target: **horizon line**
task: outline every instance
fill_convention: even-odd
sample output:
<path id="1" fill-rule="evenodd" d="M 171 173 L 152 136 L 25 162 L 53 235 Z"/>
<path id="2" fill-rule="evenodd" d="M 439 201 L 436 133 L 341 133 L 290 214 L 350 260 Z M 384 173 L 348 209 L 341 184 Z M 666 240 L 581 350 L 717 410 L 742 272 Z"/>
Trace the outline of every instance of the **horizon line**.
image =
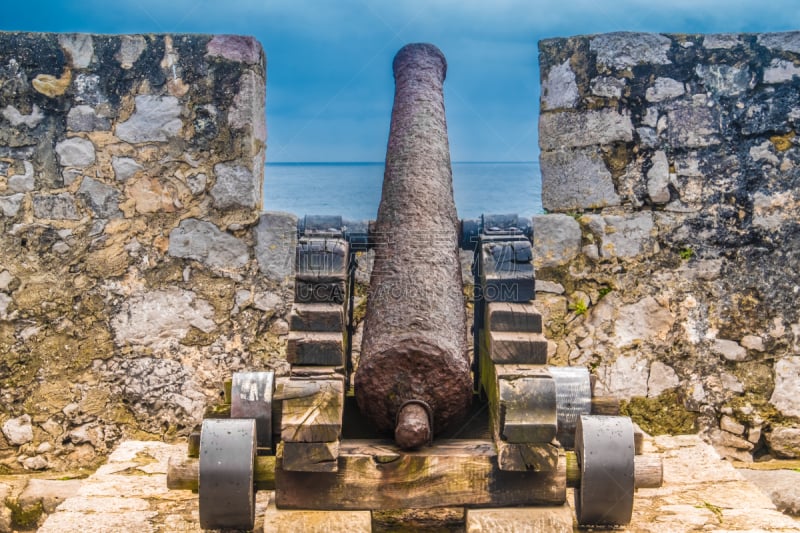
<path id="1" fill-rule="evenodd" d="M 359 164 L 384 165 L 386 161 L 266 161 L 265 165 L 279 165 L 283 164 L 294 165 L 300 165 L 304 164 L 311 165 L 336 165 Z M 538 159 L 528 161 L 452 161 L 451 164 L 530 164 L 539 163 Z"/>

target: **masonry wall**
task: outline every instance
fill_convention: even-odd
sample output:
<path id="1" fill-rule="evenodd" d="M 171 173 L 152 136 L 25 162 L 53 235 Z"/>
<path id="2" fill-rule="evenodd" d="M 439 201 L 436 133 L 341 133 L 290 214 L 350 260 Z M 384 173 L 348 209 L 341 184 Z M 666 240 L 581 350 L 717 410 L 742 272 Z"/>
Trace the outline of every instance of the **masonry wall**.
<path id="1" fill-rule="evenodd" d="M 282 318 L 289 300 L 296 220 L 291 215 L 261 214 L 266 132 L 264 118 L 266 63 L 260 44 L 250 37 L 194 35 L 129 35 L 119 36 L 0 33 L 0 429 L 0 471 L 58 469 L 89 465 L 123 437 L 167 439 L 186 433 L 201 419 L 205 405 L 218 396 L 223 378 L 238 368 L 272 367 L 286 370 L 283 356 L 287 324 Z"/>
<path id="2" fill-rule="evenodd" d="M 546 315 L 556 357 L 563 363 L 593 366 L 603 389 L 631 400 L 628 407 L 651 431 L 682 431 L 696 423 L 726 455 L 750 461 L 754 455 L 797 456 L 800 451 L 800 272 L 800 36 L 800 32 L 756 35 L 675 35 L 620 33 L 540 41 L 541 88 L 540 138 L 545 215 L 535 217 L 538 300 Z"/>

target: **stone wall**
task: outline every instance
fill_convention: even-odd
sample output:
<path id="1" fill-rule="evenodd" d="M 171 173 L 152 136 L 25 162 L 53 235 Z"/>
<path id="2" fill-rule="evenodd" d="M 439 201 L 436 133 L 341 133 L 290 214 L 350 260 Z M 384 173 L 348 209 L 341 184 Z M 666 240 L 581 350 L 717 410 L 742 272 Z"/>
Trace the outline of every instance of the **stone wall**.
<path id="1" fill-rule="evenodd" d="M 551 214 L 534 217 L 539 304 L 546 312 L 548 332 L 556 341 L 552 348 L 562 364 L 588 364 L 598 373 L 601 388 L 630 400 L 628 406 L 650 430 L 686 430 L 693 420 L 727 455 L 750 461 L 753 455 L 796 456 L 800 451 L 800 262 L 800 67 L 800 32 L 779 34 L 675 35 L 620 33 L 546 40 L 539 43 L 542 87 L 540 137 L 544 208 Z"/>
<path id="2" fill-rule="evenodd" d="M 205 405 L 219 395 L 222 379 L 238 368 L 269 367 L 286 370 L 283 355 L 287 325 L 283 318 L 289 300 L 296 220 L 287 214 L 260 215 L 266 135 L 264 115 L 266 63 L 260 43 L 249 37 L 192 35 L 133 35 L 115 36 L 0 33 L 0 400 L 0 472 L 21 469 L 61 469 L 88 465 L 123 437 L 167 439 L 188 432 L 202 416 Z"/>

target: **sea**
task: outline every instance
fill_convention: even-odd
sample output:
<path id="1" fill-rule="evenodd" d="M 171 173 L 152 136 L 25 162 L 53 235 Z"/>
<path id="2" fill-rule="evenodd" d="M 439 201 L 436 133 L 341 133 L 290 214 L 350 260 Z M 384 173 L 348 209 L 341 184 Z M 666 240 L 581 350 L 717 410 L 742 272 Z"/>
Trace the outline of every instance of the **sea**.
<path id="1" fill-rule="evenodd" d="M 385 163 L 360 162 L 356 163 L 267 163 L 265 170 L 264 207 L 265 211 L 284 211 L 299 215 L 339 215 L 348 220 L 375 220 L 380 200 Z M 462 162 L 452 164 L 455 200 L 459 218 L 476 218 L 483 214 L 516 214 L 527 217 L 542 213 L 541 192 L 541 177 L 538 162 Z"/>

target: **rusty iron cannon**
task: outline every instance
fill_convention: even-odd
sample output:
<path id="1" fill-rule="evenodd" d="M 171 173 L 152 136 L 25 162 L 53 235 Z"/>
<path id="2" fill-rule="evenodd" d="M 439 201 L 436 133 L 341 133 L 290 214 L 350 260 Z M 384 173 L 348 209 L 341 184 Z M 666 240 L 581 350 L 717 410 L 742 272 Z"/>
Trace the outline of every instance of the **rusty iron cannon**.
<path id="1" fill-rule="evenodd" d="M 239 372 L 225 385 L 225 403 L 210 410 L 199 431 L 191 434 L 188 457 L 169 463 L 168 487 L 198 491 L 202 528 L 253 529 L 256 490 L 274 490 L 277 508 L 327 511 L 450 508 L 469 509 L 523 507 L 554 513 L 564 511 L 568 487 L 575 487 L 575 506 L 580 524 L 617 525 L 631 521 L 635 488 L 661 486 L 662 470 L 660 459 L 641 455 L 641 435 L 629 418 L 620 416 L 616 399 L 594 395 L 594 380 L 587 368 L 548 366 L 548 344 L 542 332 L 542 317 L 536 308 L 531 224 L 515 215 L 487 215 L 475 220 L 459 220 L 456 215 L 442 89 L 447 67 L 443 54 L 431 44 L 413 44 L 400 49 L 393 63 L 396 86 L 381 203 L 376 220 L 368 225 L 344 222 L 341 217 L 307 216 L 298 224 L 294 302 L 286 357 L 291 365 L 290 375 L 277 377 L 270 371 Z M 374 253 L 360 357 L 353 362 L 355 268 L 358 254 Z M 459 249 L 473 251 L 473 355 L 470 361 Z"/>

